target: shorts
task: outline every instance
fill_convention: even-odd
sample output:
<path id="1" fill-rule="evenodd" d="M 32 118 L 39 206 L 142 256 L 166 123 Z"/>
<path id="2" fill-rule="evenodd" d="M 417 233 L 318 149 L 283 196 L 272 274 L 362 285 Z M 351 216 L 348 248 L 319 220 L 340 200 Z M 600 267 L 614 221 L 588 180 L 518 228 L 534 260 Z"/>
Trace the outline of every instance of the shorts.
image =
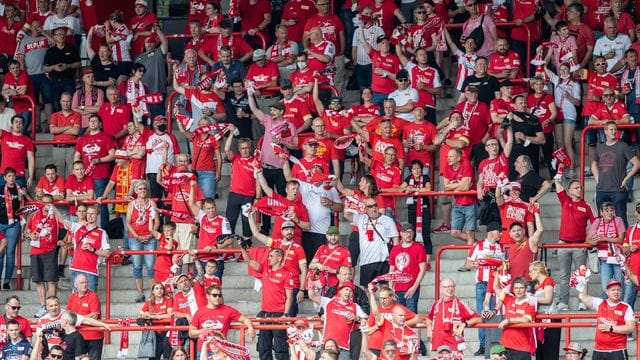
<path id="1" fill-rule="evenodd" d="M 360 285 L 365 287 L 374 279 L 378 276 L 388 273 L 389 269 L 389 265 L 387 261 L 383 262 L 379 262 L 363 265 L 361 265 L 360 270 Z"/>
<path id="2" fill-rule="evenodd" d="M 132 62 L 130 61 L 121 61 L 123 62 L 118 62 L 116 63 L 116 67 L 120 76 L 124 76 L 129 77 L 131 76 Z"/>
<path id="3" fill-rule="evenodd" d="M 57 248 L 50 252 L 45 254 L 43 254 L 30 256 L 31 262 L 31 275 L 33 282 L 37 283 L 44 282 L 58 282 L 59 279 L 58 274 L 58 253 Z M 50 269 L 56 269 L 53 271 Z"/>
<path id="4" fill-rule="evenodd" d="M 195 249 L 195 235 L 191 231 L 191 224 L 187 223 L 176 223 L 176 227 L 175 238 L 178 242 L 178 250 L 186 250 Z M 182 264 L 190 264 L 194 263 L 193 258 L 187 254 L 182 259 Z"/>
<path id="5" fill-rule="evenodd" d="M 477 210 L 477 204 L 472 204 L 470 205 L 454 205 L 452 209 L 451 222 L 451 230 L 472 231 L 476 230 Z"/>
<path id="6" fill-rule="evenodd" d="M 564 118 L 563 120 L 563 124 L 574 125 L 578 124 L 577 123 L 577 120 L 575 119 Z"/>

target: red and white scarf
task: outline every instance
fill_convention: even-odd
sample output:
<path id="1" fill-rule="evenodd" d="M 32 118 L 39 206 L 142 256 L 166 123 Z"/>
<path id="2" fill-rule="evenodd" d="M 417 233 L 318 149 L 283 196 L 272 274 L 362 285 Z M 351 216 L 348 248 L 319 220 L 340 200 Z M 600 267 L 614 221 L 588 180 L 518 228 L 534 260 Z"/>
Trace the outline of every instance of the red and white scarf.
<path id="1" fill-rule="evenodd" d="M 627 66 L 624 71 L 621 77 L 621 83 L 623 84 L 626 82 L 632 84 L 635 89 L 635 95 L 636 103 L 640 105 L 640 66 L 636 66 L 635 71 L 633 78 L 633 80 L 629 81 L 629 67 Z M 625 98 L 626 100 L 626 95 Z"/>
<path id="2" fill-rule="evenodd" d="M 416 210 L 416 235 L 415 242 L 423 242 L 423 237 L 422 233 L 423 227 L 423 213 L 424 197 L 420 196 L 417 196 L 413 198 L 415 202 Z M 423 188 L 423 175 L 420 175 L 416 180 L 414 176 L 410 176 L 409 183 L 409 187 L 414 188 L 418 191 Z"/>
<path id="3" fill-rule="evenodd" d="M 8 185 L 5 185 L 4 190 L 4 197 L 7 216 L 8 224 L 11 224 L 18 220 L 18 216 L 14 212 L 12 199 L 13 199 L 11 192 L 9 190 Z M 24 204 L 24 200 L 22 196 L 21 187 L 16 182 L 15 187 L 17 190 L 17 194 L 21 208 Z"/>
<path id="4" fill-rule="evenodd" d="M 443 324 L 456 321 L 460 322 L 463 320 L 460 311 L 460 306 L 459 299 L 454 296 L 452 300 L 451 311 L 449 312 L 445 307 L 445 302 L 443 298 L 439 299 L 435 306 L 436 310 L 440 312 L 441 319 Z M 466 347 L 465 341 L 463 336 L 453 336 L 456 343 L 456 349 L 452 349 L 454 350 L 463 351 Z M 451 316 L 450 318 L 447 316 Z"/>
<path id="5" fill-rule="evenodd" d="M 146 95 L 146 93 L 143 82 L 139 81 L 136 85 L 131 78 L 126 81 L 125 96 L 128 104 L 137 105 L 141 109 L 144 114 L 148 113 L 147 105 L 143 102 L 138 104 L 138 98 L 142 96 Z"/>
<path id="6" fill-rule="evenodd" d="M 129 331 L 122 331 L 121 333 L 119 349 L 117 355 L 117 359 L 125 359 L 128 357 L 129 339 Z M 118 320 L 118 327 L 129 327 L 131 324 L 131 320 L 127 318 L 123 318 Z"/>
<path id="7" fill-rule="evenodd" d="M 234 50 L 233 45 L 233 34 L 232 34 L 227 38 L 229 39 L 227 44 L 231 50 L 231 55 L 233 59 L 234 53 L 233 55 Z M 222 46 L 226 44 L 223 44 L 222 39 L 223 36 L 220 33 L 217 38 L 217 51 L 219 52 Z"/>

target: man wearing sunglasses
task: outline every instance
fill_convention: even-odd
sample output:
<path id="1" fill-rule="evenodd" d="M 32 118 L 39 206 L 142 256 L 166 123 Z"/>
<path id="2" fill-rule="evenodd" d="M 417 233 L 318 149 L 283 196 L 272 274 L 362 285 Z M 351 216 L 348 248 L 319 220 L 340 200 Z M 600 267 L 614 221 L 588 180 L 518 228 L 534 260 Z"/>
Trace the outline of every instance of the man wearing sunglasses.
<path id="1" fill-rule="evenodd" d="M 30 339 L 32 335 L 31 327 L 27 319 L 19 315 L 19 312 L 21 308 L 19 296 L 13 295 L 6 298 L 6 302 L 5 309 L 5 314 L 0 319 L 0 329 L 6 330 L 9 322 L 13 320 L 18 322 L 20 331 L 25 337 Z"/>
<path id="2" fill-rule="evenodd" d="M 200 335 L 205 334 L 205 336 L 212 332 L 220 333 L 226 339 L 231 322 L 242 322 L 248 329 L 250 340 L 253 341 L 255 337 L 255 331 L 251 321 L 244 315 L 234 308 L 224 304 L 223 296 L 221 287 L 217 285 L 211 285 L 206 290 L 207 305 L 199 309 L 194 315 L 189 328 L 189 336 L 198 340 L 197 349 L 201 349 L 203 339 Z"/>
<path id="3" fill-rule="evenodd" d="M 389 98 L 394 100 L 396 105 L 395 108 L 395 116 L 412 122 L 415 121 L 415 117 L 412 112 L 414 108 L 419 102 L 419 95 L 417 90 L 410 86 L 411 84 L 408 71 L 403 69 L 396 74 L 395 84 L 396 82 L 397 89 L 392 92 L 389 96 Z"/>

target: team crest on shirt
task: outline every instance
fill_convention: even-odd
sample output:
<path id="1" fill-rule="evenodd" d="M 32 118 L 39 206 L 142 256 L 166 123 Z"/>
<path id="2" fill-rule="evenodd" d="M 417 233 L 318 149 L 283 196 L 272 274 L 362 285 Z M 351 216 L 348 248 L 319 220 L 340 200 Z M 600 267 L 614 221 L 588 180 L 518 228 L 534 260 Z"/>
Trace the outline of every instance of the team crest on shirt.
<path id="1" fill-rule="evenodd" d="M 100 146 L 94 143 L 91 143 L 87 144 L 82 148 L 83 152 L 87 154 L 91 154 L 98 153 L 100 150 Z"/>
<path id="2" fill-rule="evenodd" d="M 623 312 L 619 310 L 614 310 L 614 314 L 617 316 L 623 316 Z"/>
<path id="3" fill-rule="evenodd" d="M 219 330 L 223 329 L 224 325 L 218 320 L 206 320 L 206 321 L 202 323 L 202 327 L 206 329 L 213 330 Z"/>
<path id="4" fill-rule="evenodd" d="M 410 263 L 410 258 L 408 254 L 409 253 L 403 252 L 399 254 L 398 254 L 395 260 L 396 265 L 399 271 L 400 270 L 401 271 L 407 267 Z"/>
<path id="5" fill-rule="evenodd" d="M 19 143 L 21 142 L 13 141 L 9 141 L 6 143 L 9 148 L 16 149 L 20 150 L 24 148 L 24 144 Z"/>

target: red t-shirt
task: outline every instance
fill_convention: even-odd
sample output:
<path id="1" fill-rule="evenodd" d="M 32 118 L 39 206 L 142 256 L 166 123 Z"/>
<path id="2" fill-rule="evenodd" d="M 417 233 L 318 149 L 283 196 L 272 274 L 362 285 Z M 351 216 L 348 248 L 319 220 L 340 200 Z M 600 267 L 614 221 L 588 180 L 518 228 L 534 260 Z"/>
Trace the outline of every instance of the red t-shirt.
<path id="1" fill-rule="evenodd" d="M 323 296 L 321 304 L 325 312 L 326 318 L 324 322 L 323 335 L 323 341 L 330 339 L 334 339 L 337 343 L 339 348 L 348 351 L 350 348 L 350 335 L 355 327 L 356 323 L 355 321 L 349 321 L 345 319 L 346 314 L 351 314 L 356 315 L 361 311 L 356 303 L 352 302 L 345 304 L 339 301 L 337 297 L 329 299 Z"/>
<path id="2" fill-rule="evenodd" d="M 402 307 L 405 312 L 405 321 L 409 321 L 413 319 L 416 315 L 415 313 L 404 306 L 399 304 L 393 304 L 386 308 L 379 304 L 378 309 L 379 313 L 385 320 L 390 321 L 392 320 L 392 311 L 393 307 L 398 306 Z M 381 350 L 383 342 L 383 333 L 380 331 L 376 331 L 370 335 L 369 340 L 369 349 Z M 372 327 L 376 324 L 376 320 L 375 316 L 371 315 L 367 320 L 368 326 Z"/>
<path id="3" fill-rule="evenodd" d="M 263 285 L 261 310 L 265 312 L 283 313 L 285 311 L 286 301 L 286 290 L 292 290 L 295 288 L 294 283 L 294 276 L 287 270 L 284 267 L 274 270 L 263 264 L 261 270 Z"/>
<path id="4" fill-rule="evenodd" d="M 466 178 L 470 178 L 470 189 L 475 189 L 475 176 L 471 164 L 466 160 L 461 160 L 461 162 L 456 169 L 448 164 L 445 165 L 443 173 L 444 178 L 451 182 L 459 182 Z M 454 197 L 456 206 L 457 205 L 463 206 L 468 205 L 475 204 L 478 198 L 474 195 L 456 195 Z"/>
<path id="5" fill-rule="evenodd" d="M 97 114 L 102 118 L 104 133 L 112 137 L 113 137 L 124 129 L 126 129 L 128 121 L 132 119 L 131 107 L 121 103 L 116 106 L 113 106 L 108 102 L 102 104 Z M 122 146 L 122 143 L 118 144 Z"/>
<path id="6" fill-rule="evenodd" d="M 71 293 L 67 301 L 66 309 L 74 312 L 80 315 L 87 315 L 93 313 L 97 313 L 98 315 L 97 319 L 101 319 L 101 308 L 100 301 L 97 294 L 90 290 L 88 290 L 84 295 L 80 295 L 76 292 Z M 78 330 L 85 340 L 98 340 L 104 338 L 104 333 L 101 331 L 94 331 Z"/>
<path id="7" fill-rule="evenodd" d="M 500 99 L 495 99 L 490 102 L 490 113 L 495 113 L 498 115 L 506 115 L 513 110 L 513 106 L 512 102 L 499 98 Z M 503 133 L 499 130 L 500 125 L 492 122 L 488 130 L 491 137 L 498 138 Z"/>
<path id="8" fill-rule="evenodd" d="M 49 182 L 45 176 L 42 176 L 37 183 L 35 188 L 36 192 L 42 190 L 44 194 L 49 194 L 54 196 L 59 195 L 66 196 L 66 191 L 64 178 L 61 176 L 57 176 L 57 177 L 53 184 L 49 183 Z"/>
<path id="9" fill-rule="evenodd" d="M 181 185 L 174 185 L 170 186 L 169 196 L 172 200 L 172 210 L 188 214 L 190 214 L 195 217 L 196 214 L 192 214 L 191 208 L 189 206 L 190 188 L 189 184 L 183 184 Z M 203 200 L 204 196 L 199 186 L 195 183 L 194 190 L 195 202 Z M 178 223 L 193 223 L 193 219 L 189 219 L 183 220 L 172 216 L 171 221 Z"/>
<path id="10" fill-rule="evenodd" d="M 296 200 L 288 200 L 286 197 L 282 196 L 276 192 L 273 192 L 272 197 L 277 200 L 287 205 L 293 212 L 300 221 L 309 222 L 309 216 L 308 211 L 302 200 L 301 196 L 298 196 Z M 294 223 L 295 224 L 293 240 L 296 244 L 301 244 L 302 238 L 302 229 L 299 225 Z M 288 220 L 281 216 L 277 217 L 274 217 L 273 229 L 280 229 L 283 222 Z M 281 240 L 283 237 L 281 231 L 274 231 L 272 235 L 273 241 Z"/>
<path id="11" fill-rule="evenodd" d="M 23 25 L 20 21 L 14 21 L 10 26 L 5 17 L 0 18 L 0 54 L 7 54 L 11 59 L 16 52 L 17 44 L 17 40 L 16 38 L 17 32 L 21 30 Z"/>
<path id="12" fill-rule="evenodd" d="M 497 181 L 502 178 L 506 177 L 508 174 L 508 159 L 502 151 L 498 156 L 492 159 L 490 158 L 483 159 L 480 163 L 478 167 L 478 173 L 483 175 L 483 189 L 485 192 L 491 189 L 495 189 L 497 186 Z"/>
<path id="13" fill-rule="evenodd" d="M 211 134 L 206 134 L 206 136 L 203 140 L 200 135 L 192 135 L 191 140 L 193 144 L 192 169 L 199 171 L 216 171 L 215 153 L 219 151 L 220 146 L 218 141 Z"/>
<path id="14" fill-rule="evenodd" d="M 394 75 L 401 70 L 401 65 L 400 61 L 396 55 L 391 53 L 383 55 L 377 50 L 372 50 L 369 55 L 370 55 L 373 70 L 372 75 L 372 86 L 371 84 L 372 91 L 385 94 L 389 94 L 397 89 L 396 82 L 387 76 L 381 76 L 375 72 L 376 67 Z"/>
<path id="15" fill-rule="evenodd" d="M 400 282 L 394 283 L 394 291 L 407 291 L 415 282 L 420 271 L 420 263 L 426 263 L 426 252 L 424 247 L 421 243 L 413 242 L 407 247 L 403 247 L 403 244 L 396 245 L 393 247 L 389 256 L 389 265 L 393 266 L 398 271 L 402 273 L 411 275 L 411 280 L 403 283 Z"/>
<path id="16" fill-rule="evenodd" d="M 173 304 L 174 302 L 174 312 L 193 315 L 197 312 L 197 310 L 207 305 L 207 300 L 201 295 L 205 293 L 202 287 L 198 282 L 194 282 L 192 288 L 186 294 L 181 291 L 174 292 Z"/>
<path id="17" fill-rule="evenodd" d="M 35 152 L 33 141 L 28 137 L 22 134 L 16 135 L 10 132 L 4 131 L 0 131 L 0 150 L 2 154 L 0 164 L 0 172 L 4 173 L 5 169 L 9 167 L 15 168 L 17 176 L 26 176 L 26 161 L 28 152 Z"/>
<path id="18" fill-rule="evenodd" d="M 405 159 L 404 148 L 402 142 L 399 138 L 384 138 L 374 133 L 370 132 L 369 135 L 370 143 L 372 152 L 371 157 L 372 162 L 376 161 L 384 164 L 384 152 L 386 148 L 391 147 L 395 148 L 397 152 L 396 155 L 397 159 Z"/>
<path id="19" fill-rule="evenodd" d="M 134 134 L 125 136 L 121 149 L 131 152 L 135 151 L 141 148 L 145 149 L 143 157 L 139 159 L 130 158 L 129 161 L 133 168 L 133 173 L 145 174 L 146 168 L 146 143 L 149 135 L 153 134 L 153 131 L 145 127 L 144 127 L 142 132 L 137 132 Z"/>
<path id="20" fill-rule="evenodd" d="M 595 40 L 593 30 L 589 26 L 583 23 L 580 23 L 576 25 L 569 23 L 568 25 L 570 34 L 576 38 L 577 54 L 577 59 L 576 63 L 581 63 L 586 55 L 587 50 L 587 46 L 595 46 Z"/>
<path id="21" fill-rule="evenodd" d="M 469 132 L 470 138 L 469 136 L 470 144 L 473 145 L 480 144 L 487 132 L 491 123 L 491 119 L 489 106 L 483 102 L 479 101 L 474 104 L 465 101 L 455 106 L 455 109 L 460 111 L 463 115 L 465 128 L 466 127 L 474 130 Z"/>
<path id="22" fill-rule="evenodd" d="M 596 218 L 595 212 L 590 204 L 584 200 L 573 201 L 564 190 L 557 192 L 557 194 L 561 207 L 561 223 L 558 236 L 559 240 L 571 243 L 580 243 L 585 241 L 586 237 L 586 228 L 588 223 L 592 223 Z"/>
<path id="23" fill-rule="evenodd" d="M 301 0 L 299 1 L 290 1 L 286 3 L 282 15 L 282 20 L 289 20 L 294 19 L 297 23 L 288 26 L 288 40 L 294 41 L 300 43 L 302 42 L 304 30 L 305 21 L 318 13 L 315 3 L 309 0 Z"/>
<path id="24" fill-rule="evenodd" d="M 67 190 L 71 190 L 74 195 L 83 195 L 87 194 L 89 190 L 94 190 L 93 180 L 86 176 L 81 180 L 78 180 L 75 175 L 71 175 L 67 178 L 65 186 Z M 69 210 L 71 216 L 76 214 L 76 205 L 70 205 Z"/>
<path id="25" fill-rule="evenodd" d="M 411 81 L 411 86 L 418 92 L 419 100 L 415 105 L 418 106 L 424 106 L 436 109 L 436 96 L 426 91 L 418 88 L 421 82 L 425 87 L 437 88 L 441 86 L 439 75 L 435 69 L 429 66 L 422 68 L 419 66 L 412 63 L 408 63 L 409 77 Z"/>
<path id="26" fill-rule="evenodd" d="M 344 130 L 351 127 L 350 120 L 345 112 L 326 109 L 321 116 L 324 121 L 327 133 L 342 136 L 344 135 Z"/>
<path id="27" fill-rule="evenodd" d="M 215 61 L 219 58 L 218 55 L 220 48 L 224 45 L 229 45 L 232 51 L 232 59 L 239 59 L 244 55 L 253 51 L 250 45 L 240 36 L 233 35 L 225 38 L 220 35 L 205 37 L 205 42 L 202 47 L 202 51 Z"/>
<path id="28" fill-rule="evenodd" d="M 198 218 L 200 223 L 200 228 L 198 242 L 198 250 L 203 250 L 206 246 L 215 247 L 217 244 L 217 239 L 219 235 L 227 234 L 231 234 L 232 230 L 229 221 L 225 217 L 218 215 L 212 218 L 208 218 L 202 210 Z M 221 255 L 209 255 L 201 254 L 199 257 L 202 262 L 213 258 L 219 258 Z"/>
<path id="29" fill-rule="evenodd" d="M 292 173 L 293 177 L 301 181 L 309 182 L 312 175 L 315 171 L 319 171 L 328 175 L 329 171 L 329 163 L 320 157 L 315 156 L 309 160 L 304 158 L 300 158 L 299 160 L 303 167 L 295 163 L 292 168 Z"/>
<path id="30" fill-rule="evenodd" d="M 152 204 L 149 202 L 148 204 L 137 207 L 139 206 L 135 200 L 126 205 L 131 207 L 131 214 L 130 218 L 131 222 L 131 226 L 137 235 L 144 236 L 151 234 L 151 230 L 149 228 L 149 223 L 152 221 L 150 216 L 151 214 Z"/>
<path id="31" fill-rule="evenodd" d="M 48 314 L 38 319 L 37 324 L 37 329 L 53 329 L 62 330 L 61 312 L 56 318 L 50 318 Z M 60 337 L 56 335 L 51 332 L 45 332 L 44 337 L 47 341 L 49 349 L 55 345 L 60 345 L 62 341 Z"/>
<path id="32" fill-rule="evenodd" d="M 304 31 L 307 32 L 314 27 L 320 27 L 324 39 L 330 42 L 335 46 L 336 56 L 342 55 L 345 49 L 342 49 L 340 44 L 339 37 L 340 32 L 344 32 L 344 25 L 338 16 L 331 14 L 324 16 L 317 14 L 308 19 L 304 27 Z"/>
<path id="33" fill-rule="evenodd" d="M 314 256 L 313 260 L 318 260 L 320 264 L 331 269 L 337 270 L 339 266 L 344 265 L 352 266 L 351 258 L 349 250 L 339 245 L 331 249 L 328 244 L 324 244 L 319 247 Z M 338 284 L 338 280 L 336 274 L 327 272 L 327 287 L 332 287 Z"/>
<path id="34" fill-rule="evenodd" d="M 389 36 L 393 33 L 395 17 L 394 13 L 398 8 L 394 1 L 388 0 L 384 0 L 379 8 L 375 3 L 371 3 L 372 11 L 372 16 L 374 19 L 373 23 L 383 29 L 384 33 Z"/>
<path id="35" fill-rule="evenodd" d="M 419 124 L 414 122 L 404 126 L 402 133 L 402 140 L 410 140 L 413 144 L 432 145 L 437 133 L 436 126 L 429 122 L 425 121 Z M 416 150 L 415 147 L 409 147 L 406 156 L 406 164 L 410 164 L 414 160 L 420 160 L 426 168 L 433 169 L 435 164 L 433 162 L 433 156 L 432 152 L 425 150 Z"/>
<path id="36" fill-rule="evenodd" d="M 91 134 L 87 133 L 79 138 L 77 144 L 76 142 L 75 150 L 81 154 L 81 158 L 85 166 L 88 167 L 92 159 L 97 158 L 102 158 L 108 155 L 110 150 L 115 149 L 116 145 L 112 137 L 103 132 L 99 132 L 96 134 Z M 104 179 L 109 178 L 110 172 L 110 163 L 98 163 L 90 176 L 94 179 Z"/>
<path id="37" fill-rule="evenodd" d="M 230 185 L 230 192 L 251 197 L 256 197 L 256 179 L 253 177 L 254 167 L 257 161 L 254 157 L 243 158 L 238 154 L 234 153 L 233 157 L 229 160 L 231 163 L 231 174 L 232 178 L 239 178 L 244 180 L 242 181 L 232 181 Z"/>
<path id="38" fill-rule="evenodd" d="M 344 160 L 345 156 L 344 151 L 339 151 L 341 150 L 335 148 L 334 144 L 334 140 L 329 138 L 317 138 L 316 136 L 317 144 L 316 151 L 315 155 L 325 161 L 329 164 L 333 160 Z"/>
<path id="39" fill-rule="evenodd" d="M 629 305 L 620 301 L 616 304 L 611 304 L 609 301 L 594 297 L 593 300 L 593 305 L 597 313 L 597 325 L 603 324 L 611 326 L 618 326 L 625 325 L 627 320 L 631 320 L 635 322 L 635 318 L 633 311 Z M 627 335 L 595 330 L 595 340 L 594 349 L 602 352 L 627 350 Z"/>
<path id="40" fill-rule="evenodd" d="M 595 111 L 592 115 L 596 117 L 597 119 L 602 120 L 612 120 L 616 121 L 621 120 L 623 116 L 629 114 L 623 102 L 617 100 L 610 109 L 604 102 L 597 103 L 597 107 Z"/>
<path id="41" fill-rule="evenodd" d="M 152 31 L 153 27 L 153 24 L 158 24 L 159 22 L 157 16 L 151 12 L 147 12 L 141 16 L 135 15 L 130 21 L 130 28 L 134 35 L 141 32 Z M 138 36 L 136 39 L 131 41 L 131 49 L 134 54 L 142 54 L 145 50 L 144 43 L 148 36 Z"/>
<path id="42" fill-rule="evenodd" d="M 291 273 L 293 282 L 293 288 L 299 289 L 301 284 L 300 281 L 300 265 L 303 265 L 306 269 L 306 256 L 301 245 L 292 241 L 291 243 L 286 245 L 280 240 L 273 240 L 266 245 L 271 248 L 279 248 L 283 250 L 285 254 L 283 261 L 283 266 L 285 270 Z"/>
<path id="43" fill-rule="evenodd" d="M 529 275 L 528 270 L 530 264 L 534 259 L 536 254 L 532 252 L 529 243 L 529 238 L 523 240 L 521 244 L 513 246 L 508 250 L 507 258 L 510 264 L 509 273 L 512 279 L 519 276 L 525 277 L 528 281 L 531 280 Z"/>
<path id="44" fill-rule="evenodd" d="M 154 265 L 154 281 L 159 282 L 163 282 L 167 280 L 172 274 L 170 269 L 173 264 L 172 255 L 157 254 L 156 259 Z M 168 240 L 163 234 L 158 241 L 158 249 L 160 250 L 167 249 Z M 177 249 L 179 245 L 177 239 L 172 239 L 172 250 Z"/>
<path id="45" fill-rule="evenodd" d="M 36 247 L 32 241 L 30 249 L 30 255 L 33 256 L 45 254 L 49 253 L 56 249 L 58 237 L 58 230 L 64 226 L 56 220 L 55 216 L 48 216 L 41 211 L 38 211 L 30 217 L 27 223 L 27 228 L 30 232 L 39 234 Z"/>
<path id="46" fill-rule="evenodd" d="M 153 306 L 151 306 L 151 300 L 147 300 L 140 311 L 146 312 L 150 312 L 152 314 L 156 314 L 160 315 L 167 314 L 169 310 L 173 308 L 173 299 L 170 297 L 163 297 L 159 302 L 157 301 L 154 302 Z"/>
<path id="47" fill-rule="evenodd" d="M 377 187 L 380 189 L 385 188 L 390 188 L 398 186 L 402 183 L 402 171 L 397 165 L 386 166 L 381 162 L 373 160 L 371 164 L 370 171 L 371 175 L 375 178 Z M 395 198 L 391 197 L 385 197 L 383 202 L 385 207 L 390 208 L 395 208 Z"/>
<path id="48" fill-rule="evenodd" d="M 608 73 L 605 73 L 601 75 L 594 71 L 588 71 L 587 74 L 588 87 L 587 94 L 592 94 L 598 97 L 602 97 L 603 91 L 605 87 L 608 87 L 617 90 L 618 86 L 617 78 L 613 75 Z M 585 103 L 583 107 L 582 116 L 589 116 L 595 112 L 597 108 L 598 102 L 589 100 L 589 96 L 585 96 Z"/>
<path id="49" fill-rule="evenodd" d="M 391 321 L 384 319 L 380 329 L 383 334 L 383 343 L 389 340 L 393 340 L 397 345 L 396 360 L 409 360 L 414 354 L 419 355 L 419 347 L 420 339 L 416 332 L 411 328 L 407 326 L 397 327 Z"/>
<path id="50" fill-rule="evenodd" d="M 585 0 L 583 3 L 586 11 L 585 12 L 587 16 L 588 24 L 592 31 L 602 31 L 603 29 L 604 21 L 606 17 L 610 16 L 610 12 L 611 8 L 609 0 Z"/>
<path id="51" fill-rule="evenodd" d="M 71 110 L 67 117 L 61 111 L 51 114 L 51 125 L 60 127 L 67 126 L 75 126 L 76 124 L 81 125 L 82 121 L 81 114 Z M 76 141 L 79 137 L 75 135 L 65 134 L 57 134 L 52 137 L 53 140 L 62 141 Z"/>
<path id="52" fill-rule="evenodd" d="M 503 331 L 500 343 L 505 347 L 511 349 L 526 352 L 531 352 L 532 348 L 531 340 L 532 342 L 535 336 L 533 328 L 523 328 L 505 327 Z M 529 301 L 536 301 L 532 298 L 526 298 L 518 302 L 513 294 L 505 294 L 503 301 L 505 313 L 505 318 L 519 318 L 524 317 L 529 318 L 532 322 L 535 321 L 536 313 L 536 309 L 535 305 Z"/>
<path id="53" fill-rule="evenodd" d="M 27 91 L 25 95 L 33 96 L 30 82 L 29 77 L 26 71 L 20 71 L 17 78 L 13 74 L 12 72 L 7 72 L 4 80 L 4 84 L 9 86 L 14 90 L 21 86 L 27 86 Z M 21 99 L 15 99 L 14 97 L 12 109 L 18 114 L 31 111 L 31 106 L 29 102 L 25 100 Z"/>
<path id="54" fill-rule="evenodd" d="M 492 54 L 489 58 L 489 62 L 487 70 L 492 73 L 501 73 L 505 70 L 514 70 L 512 69 L 520 70 L 521 64 L 520 56 L 512 50 L 508 50 L 504 56 L 496 52 Z"/>
<path id="55" fill-rule="evenodd" d="M 191 105 L 201 109 L 205 107 L 212 109 L 216 113 L 225 113 L 224 103 L 222 101 L 215 92 L 205 92 L 197 89 L 187 88 L 185 90 L 185 98 L 189 101 Z"/>
<path id="56" fill-rule="evenodd" d="M 110 249 L 109 241 L 106 231 L 97 227 L 90 229 L 86 225 L 82 225 L 78 223 L 72 223 L 72 226 L 70 230 L 73 234 L 72 240 L 74 245 L 74 255 L 69 269 L 98 276 L 98 262 L 99 256 L 95 254 L 95 250 L 108 250 Z M 88 244 L 93 250 L 89 251 L 82 248 L 83 243 Z"/>
<path id="57" fill-rule="evenodd" d="M 306 120 L 311 120 L 312 118 L 311 111 L 308 106 L 306 101 L 296 95 L 295 95 L 289 100 L 284 99 L 280 101 L 285 107 L 284 119 L 290 122 L 298 128 L 302 126 Z"/>
<path id="58" fill-rule="evenodd" d="M 540 41 L 541 35 L 541 21 L 538 19 L 528 23 L 522 23 L 529 29 L 529 33 L 523 27 L 513 27 L 511 33 L 511 38 L 520 41 L 527 41 L 530 33 L 531 42 L 536 42 Z M 513 21 L 522 20 L 534 14 L 538 7 L 538 0 L 521 0 L 513 3 Z"/>
<path id="59" fill-rule="evenodd" d="M 446 140 L 461 140 L 467 144 L 461 149 L 463 154 L 463 158 L 470 160 L 471 146 L 469 146 L 471 134 L 471 132 L 469 128 L 463 125 L 456 129 L 451 130 L 447 135 L 445 141 L 441 146 L 439 152 L 439 169 L 442 174 L 447 163 L 447 157 L 448 153 L 451 148 L 446 142 Z"/>
<path id="60" fill-rule="evenodd" d="M 237 321 L 242 317 L 242 314 L 236 309 L 230 306 L 222 304 L 214 308 L 209 307 L 209 305 L 200 308 L 195 314 L 191 322 L 191 325 L 198 329 L 205 329 L 222 334 L 226 339 L 229 328 L 232 322 Z M 198 338 L 198 349 L 202 349 L 202 338 Z"/>
<path id="61" fill-rule="evenodd" d="M 269 60 L 266 60 L 264 65 L 265 66 L 261 67 L 255 63 L 250 66 L 247 72 L 246 80 L 253 81 L 256 86 L 261 86 L 266 84 L 279 77 L 279 72 L 277 64 Z"/>
<path id="62" fill-rule="evenodd" d="M 546 134 L 552 133 L 554 130 L 555 122 L 549 122 L 545 127 L 544 123 L 552 116 L 550 108 L 551 104 L 554 104 L 554 99 L 552 95 L 544 93 L 540 97 L 536 97 L 535 94 L 529 94 L 527 97 L 527 105 L 531 111 L 533 115 L 537 116 L 543 128 L 543 132 Z"/>
<path id="63" fill-rule="evenodd" d="M 272 11 L 270 3 L 268 0 L 256 0 L 256 4 L 251 4 L 249 0 L 238 0 L 238 7 L 239 13 L 242 18 L 241 24 L 243 33 L 252 29 L 256 29 L 264 20 L 266 14 L 270 15 Z M 264 37 L 267 44 L 270 44 L 270 34 L 268 30 L 269 26 L 262 30 L 260 32 Z"/>
<path id="64" fill-rule="evenodd" d="M 509 230 L 512 223 L 518 222 L 526 228 L 528 222 L 533 222 L 534 218 L 533 214 L 528 209 L 529 204 L 523 201 L 519 197 L 513 198 L 511 197 L 506 199 L 503 205 L 499 207 L 500 209 L 500 213 L 503 230 L 501 235 L 500 242 L 503 245 L 515 243 L 509 234 Z"/>

